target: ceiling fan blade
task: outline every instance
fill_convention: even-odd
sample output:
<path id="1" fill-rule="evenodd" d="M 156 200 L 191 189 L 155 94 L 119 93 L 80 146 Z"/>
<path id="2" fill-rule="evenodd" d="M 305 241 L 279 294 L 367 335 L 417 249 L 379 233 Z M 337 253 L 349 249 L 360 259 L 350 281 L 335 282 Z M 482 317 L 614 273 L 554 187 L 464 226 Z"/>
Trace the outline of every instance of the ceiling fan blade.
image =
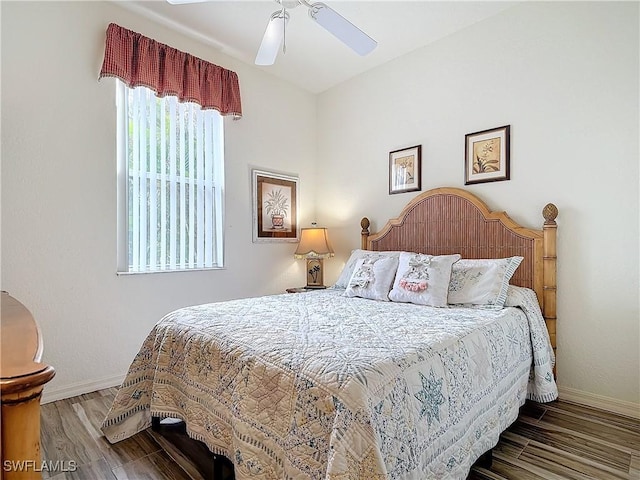
<path id="1" fill-rule="evenodd" d="M 189 4 L 194 3 L 203 3 L 208 1 L 210 0 L 167 0 L 167 2 L 173 5 Z"/>
<path id="2" fill-rule="evenodd" d="M 255 64 L 264 66 L 273 65 L 281 46 L 283 40 L 286 24 L 289 19 L 289 15 L 284 9 L 273 13 L 268 24 L 255 60 Z"/>
<path id="3" fill-rule="evenodd" d="M 365 56 L 376 48 L 377 42 L 330 7 L 320 2 L 309 5 L 309 14 L 311 18 L 361 56 Z"/>

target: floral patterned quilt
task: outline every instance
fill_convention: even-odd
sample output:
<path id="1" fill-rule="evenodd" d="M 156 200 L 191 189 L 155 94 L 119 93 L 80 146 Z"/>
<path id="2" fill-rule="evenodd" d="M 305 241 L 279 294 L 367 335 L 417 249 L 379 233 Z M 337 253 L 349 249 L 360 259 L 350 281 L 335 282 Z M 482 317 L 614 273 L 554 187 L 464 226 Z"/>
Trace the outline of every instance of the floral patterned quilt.
<path id="1" fill-rule="evenodd" d="M 134 360 L 102 427 L 107 440 L 116 442 L 149 427 L 151 415 L 184 419 L 190 436 L 207 444 L 210 450 L 233 460 L 237 480 L 330 479 L 390 479 L 465 478 L 474 460 L 497 443 L 499 434 L 514 421 L 525 398 L 549 402 L 558 396 L 552 373 L 554 359 L 548 335 L 533 291 L 510 286 L 507 305 L 516 306 L 497 310 L 474 308 L 444 308 L 344 297 L 341 289 L 278 295 L 187 307 L 168 314 L 152 329 Z"/>

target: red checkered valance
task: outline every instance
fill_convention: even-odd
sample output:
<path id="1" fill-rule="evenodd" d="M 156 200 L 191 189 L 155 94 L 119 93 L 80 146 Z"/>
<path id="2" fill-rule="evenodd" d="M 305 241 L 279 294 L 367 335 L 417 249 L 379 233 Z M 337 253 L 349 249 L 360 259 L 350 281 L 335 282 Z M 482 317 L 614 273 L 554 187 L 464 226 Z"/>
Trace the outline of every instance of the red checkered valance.
<path id="1" fill-rule="evenodd" d="M 231 115 L 237 118 L 242 116 L 240 92 L 237 74 L 233 72 L 112 23 L 107 27 L 104 59 L 99 78 L 108 77 L 117 77 L 130 87 L 144 86 L 154 90 L 159 97 L 170 95 L 177 96 L 181 102 L 197 102 L 204 109 L 216 109 L 223 115 Z"/>

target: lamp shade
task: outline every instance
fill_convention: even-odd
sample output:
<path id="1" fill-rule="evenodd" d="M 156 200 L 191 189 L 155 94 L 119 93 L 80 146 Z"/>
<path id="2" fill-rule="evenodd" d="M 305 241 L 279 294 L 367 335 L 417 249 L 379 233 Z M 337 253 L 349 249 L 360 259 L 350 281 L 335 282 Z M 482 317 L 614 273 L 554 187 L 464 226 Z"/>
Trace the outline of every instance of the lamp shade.
<path id="1" fill-rule="evenodd" d="M 301 228 L 301 238 L 297 248 L 294 254 L 294 258 L 325 258 L 334 256 L 334 252 L 329 241 L 327 230 L 326 228 Z"/>

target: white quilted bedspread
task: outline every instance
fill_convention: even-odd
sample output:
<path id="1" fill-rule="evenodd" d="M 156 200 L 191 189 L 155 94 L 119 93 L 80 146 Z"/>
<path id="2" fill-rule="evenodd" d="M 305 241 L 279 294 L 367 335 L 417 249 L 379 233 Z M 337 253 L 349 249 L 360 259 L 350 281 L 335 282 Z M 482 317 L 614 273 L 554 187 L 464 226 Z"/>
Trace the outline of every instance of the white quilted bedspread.
<path id="1" fill-rule="evenodd" d="M 168 314 L 152 329 L 134 360 L 103 425 L 104 434 L 113 443 L 149 427 L 151 414 L 185 419 L 190 436 L 206 443 L 212 451 L 229 457 L 235 465 L 236 479 L 280 480 L 285 479 L 391 479 L 466 478 L 471 464 L 485 451 L 494 446 L 501 431 L 514 421 L 525 397 L 544 402 L 558 397 L 552 373 L 553 353 L 533 291 L 511 286 L 507 304 L 521 307 L 496 310 L 469 308 L 438 308 L 344 297 L 339 290 L 268 296 L 189 307 Z"/>

